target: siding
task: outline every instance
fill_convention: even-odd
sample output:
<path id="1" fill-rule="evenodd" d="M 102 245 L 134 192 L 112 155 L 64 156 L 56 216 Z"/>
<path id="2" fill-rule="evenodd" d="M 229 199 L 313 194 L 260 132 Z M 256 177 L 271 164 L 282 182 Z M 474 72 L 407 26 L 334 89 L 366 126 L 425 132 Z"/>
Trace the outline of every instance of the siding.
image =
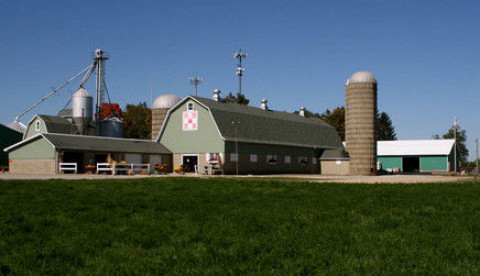
<path id="1" fill-rule="evenodd" d="M 447 166 L 447 156 L 421 156 L 420 159 L 420 171 L 430 172 L 433 171 L 447 171 L 448 167 Z"/>
<path id="2" fill-rule="evenodd" d="M 47 133 L 46 127 L 44 121 L 37 117 L 35 118 L 37 119 L 33 120 L 30 124 L 28 124 L 25 136 L 25 140 L 26 139 L 35 135 L 39 133 Z M 36 131 L 35 126 L 37 121 L 40 121 L 40 130 L 38 131 Z"/>
<path id="3" fill-rule="evenodd" d="M 55 159 L 55 150 L 53 146 L 49 143 L 42 137 L 36 139 L 13 150 L 9 154 L 9 158 L 12 159 Z"/>
<path id="4" fill-rule="evenodd" d="M 382 163 L 382 170 L 384 170 L 398 168 L 402 171 L 403 171 L 402 161 L 402 157 L 398 156 L 383 156 L 381 157 L 377 157 L 377 161 Z"/>
<path id="5" fill-rule="evenodd" d="M 183 131 L 182 127 L 183 119 L 183 112 L 187 110 L 187 104 L 194 101 L 187 101 L 175 109 L 170 115 L 166 123 L 164 132 L 160 138 L 160 143 L 161 143 L 174 153 L 205 153 L 209 152 L 216 153 L 224 152 L 225 145 L 208 110 L 194 102 L 194 110 L 198 112 L 198 130 L 194 131 Z"/>

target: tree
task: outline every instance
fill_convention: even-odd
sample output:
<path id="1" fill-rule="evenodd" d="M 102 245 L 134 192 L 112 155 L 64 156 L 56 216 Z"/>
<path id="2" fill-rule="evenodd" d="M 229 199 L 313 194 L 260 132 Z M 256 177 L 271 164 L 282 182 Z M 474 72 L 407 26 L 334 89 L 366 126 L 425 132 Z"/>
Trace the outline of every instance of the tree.
<path id="1" fill-rule="evenodd" d="M 393 140 L 397 140 L 396 134 L 394 128 L 393 123 L 389 115 L 385 112 L 378 113 L 377 111 L 375 123 L 376 129 L 376 140 L 378 141 Z"/>
<path id="2" fill-rule="evenodd" d="M 124 138 L 151 139 L 151 134 L 152 116 L 151 109 L 148 108 L 146 102 L 144 102 L 137 105 L 129 104 L 126 105 L 126 110 L 124 113 Z"/>
<path id="3" fill-rule="evenodd" d="M 319 116 L 320 118 L 335 128 L 342 141 L 346 140 L 345 139 L 345 108 L 343 107 L 336 107 L 331 113 L 328 109 L 323 113 Z"/>
<path id="4" fill-rule="evenodd" d="M 237 103 L 243 105 L 248 105 L 250 101 L 250 100 L 246 98 L 244 94 L 241 94 L 237 92 L 236 96 L 234 95 L 230 92 L 223 100 L 223 102 L 230 103 Z"/>
<path id="5" fill-rule="evenodd" d="M 119 118 L 123 118 L 123 113 L 119 106 L 119 104 L 115 103 L 102 103 L 100 111 L 100 118 L 103 119 L 107 118 L 112 115 Z"/>
<path id="6" fill-rule="evenodd" d="M 465 144 L 467 139 L 466 130 L 461 130 L 463 131 L 457 131 L 456 137 L 457 147 L 457 157 L 461 164 L 467 162 L 467 158 L 469 154 L 469 152 Z M 443 139 L 454 139 L 456 129 L 457 128 L 453 127 L 448 130 L 448 132 L 443 135 Z"/>
<path id="7" fill-rule="evenodd" d="M 323 114 L 314 113 L 307 110 L 305 113 L 305 117 L 312 117 L 319 118 L 323 120 L 335 128 L 342 141 L 346 140 L 345 139 L 345 107 L 338 107 L 331 111 L 328 108 Z M 385 112 L 378 113 L 377 111 L 376 116 L 375 123 L 377 131 L 376 136 L 376 140 L 395 140 L 397 139 L 394 128 L 393 123 L 389 115 Z M 299 113 L 296 110 L 295 113 Z"/>

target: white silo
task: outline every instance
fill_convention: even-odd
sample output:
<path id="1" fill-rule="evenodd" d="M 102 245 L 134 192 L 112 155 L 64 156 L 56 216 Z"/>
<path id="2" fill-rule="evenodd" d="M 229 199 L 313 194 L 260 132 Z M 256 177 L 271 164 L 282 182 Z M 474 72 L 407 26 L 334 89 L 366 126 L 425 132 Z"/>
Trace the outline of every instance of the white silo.
<path id="1" fill-rule="evenodd" d="M 92 119 L 93 107 L 93 98 L 90 94 L 86 89 L 81 87 L 76 91 L 72 97 L 72 117 L 78 131 L 81 135 L 85 134 L 86 130 Z"/>
<path id="2" fill-rule="evenodd" d="M 375 119 L 377 107 L 377 81 L 372 73 L 365 71 L 359 71 L 351 76 L 347 81 L 345 88 L 346 92 L 345 136 L 346 149 L 350 156 L 350 174 L 355 175 L 368 175 L 376 173 L 377 148 L 375 138 Z"/>
<path id="3" fill-rule="evenodd" d="M 181 100 L 179 97 L 173 94 L 165 94 L 156 98 L 152 106 L 152 135 L 151 139 L 154 140 L 156 139 L 160 131 L 168 111 L 170 109 Z"/>

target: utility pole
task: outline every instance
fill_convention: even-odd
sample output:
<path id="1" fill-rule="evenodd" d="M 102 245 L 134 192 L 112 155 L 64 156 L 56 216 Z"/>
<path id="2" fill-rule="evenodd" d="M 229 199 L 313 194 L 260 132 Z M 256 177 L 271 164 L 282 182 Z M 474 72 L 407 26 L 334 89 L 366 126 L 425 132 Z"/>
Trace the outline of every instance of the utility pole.
<path id="1" fill-rule="evenodd" d="M 236 69 L 236 73 L 239 77 L 239 92 L 237 93 L 241 94 L 242 92 L 242 88 L 241 86 L 243 73 L 245 70 L 242 65 L 242 58 L 246 58 L 248 55 L 247 53 L 243 53 L 241 49 L 238 50 L 240 51 L 235 52 L 234 57 L 238 59 L 239 61 L 238 66 Z"/>
<path id="2" fill-rule="evenodd" d="M 478 182 L 477 181 L 479 170 L 479 166 L 478 149 L 478 139 L 477 137 L 475 141 L 476 147 L 476 165 L 475 169 L 474 182 Z"/>
<path id="3" fill-rule="evenodd" d="M 203 82 L 203 79 L 204 78 L 196 76 L 198 77 L 193 77 L 189 78 L 190 83 L 193 85 L 194 85 L 195 89 L 195 94 L 196 98 L 198 96 L 197 93 L 197 88 L 199 84 Z"/>
<path id="4" fill-rule="evenodd" d="M 456 137 L 457 133 L 457 129 L 455 125 L 454 130 L 454 170 L 456 174 L 457 172 L 457 139 Z"/>
<path id="5" fill-rule="evenodd" d="M 240 124 L 240 122 L 238 120 L 237 122 L 233 121 L 232 124 L 234 125 L 235 133 L 235 150 L 237 159 L 236 162 L 236 174 L 238 177 L 239 173 L 239 162 L 238 145 L 238 136 L 237 132 L 238 124 Z"/>

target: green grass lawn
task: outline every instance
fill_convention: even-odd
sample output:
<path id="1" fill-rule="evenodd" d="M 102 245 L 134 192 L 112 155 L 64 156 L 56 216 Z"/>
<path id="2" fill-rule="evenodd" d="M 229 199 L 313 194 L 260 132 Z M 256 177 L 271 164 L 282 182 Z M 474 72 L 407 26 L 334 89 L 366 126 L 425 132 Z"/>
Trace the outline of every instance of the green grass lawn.
<path id="1" fill-rule="evenodd" d="M 65 274 L 69 273 L 90 274 L 215 274 L 279 274 L 283 273 L 368 274 L 426 273 L 435 274 L 480 274 L 480 185 L 470 183 L 460 184 L 399 184 L 391 185 L 294 183 L 259 180 L 164 178 L 165 179 L 50 181 L 0 181 L 0 272 L 7 274 Z"/>

